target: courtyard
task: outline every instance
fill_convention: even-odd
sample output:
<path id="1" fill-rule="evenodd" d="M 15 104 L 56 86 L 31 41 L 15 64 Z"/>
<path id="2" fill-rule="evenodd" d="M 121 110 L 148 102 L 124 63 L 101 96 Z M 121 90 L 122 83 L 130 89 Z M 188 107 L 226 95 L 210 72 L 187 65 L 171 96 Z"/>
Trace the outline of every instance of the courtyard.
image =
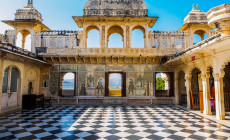
<path id="1" fill-rule="evenodd" d="M 197 139 L 195 140 L 210 139 L 227 140 L 230 136 L 230 127 L 221 124 L 175 106 L 85 106 L 64 105 L 60 106 L 52 106 L 44 108 L 38 108 L 30 110 L 24 110 L 11 114 L 0 117 L 0 140 L 17 139 L 21 139 L 25 140 L 34 139 L 43 139 L 47 140 L 54 139 L 84 139 L 88 140 L 101 139 L 115 140 L 126 139 L 135 140 L 144 139 L 148 140 L 149 139 L 159 140 L 164 139 L 172 139 L 176 140 L 185 139 Z"/>

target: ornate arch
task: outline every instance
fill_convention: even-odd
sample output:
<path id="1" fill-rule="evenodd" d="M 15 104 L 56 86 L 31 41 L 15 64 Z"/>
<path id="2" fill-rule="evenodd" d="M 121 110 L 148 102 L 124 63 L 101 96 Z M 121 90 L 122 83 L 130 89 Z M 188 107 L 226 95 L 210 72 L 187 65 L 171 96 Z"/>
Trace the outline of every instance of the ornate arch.
<path id="1" fill-rule="evenodd" d="M 11 64 L 9 65 L 8 65 L 4 67 L 3 68 L 4 72 L 8 67 L 16 67 L 18 71 L 19 75 L 18 74 L 19 77 L 17 78 L 21 79 L 22 73 L 21 69 L 19 68 L 20 67 L 14 64 L 13 65 Z"/>
<path id="2" fill-rule="evenodd" d="M 94 30 L 94 29 L 99 31 L 100 34 L 100 28 L 96 25 L 90 25 L 86 27 L 86 34 L 88 37 L 88 33 L 92 30 Z"/>
<path id="3" fill-rule="evenodd" d="M 27 75 L 27 73 L 31 70 L 33 70 L 35 72 L 36 76 L 37 79 L 38 77 L 38 72 L 35 70 L 37 69 L 35 69 L 32 67 L 28 69 L 25 74 L 26 78 L 28 78 Z"/>
<path id="4" fill-rule="evenodd" d="M 132 30 L 132 31 L 137 30 L 141 30 L 143 33 L 144 39 L 146 36 L 146 31 L 144 27 L 140 25 L 137 25 L 133 27 Z"/>
<path id="5" fill-rule="evenodd" d="M 109 27 L 107 32 L 108 36 L 109 39 L 110 35 L 115 34 L 113 33 L 117 33 L 121 35 L 123 39 L 124 37 L 124 31 L 122 27 L 118 25 L 114 25 Z"/>

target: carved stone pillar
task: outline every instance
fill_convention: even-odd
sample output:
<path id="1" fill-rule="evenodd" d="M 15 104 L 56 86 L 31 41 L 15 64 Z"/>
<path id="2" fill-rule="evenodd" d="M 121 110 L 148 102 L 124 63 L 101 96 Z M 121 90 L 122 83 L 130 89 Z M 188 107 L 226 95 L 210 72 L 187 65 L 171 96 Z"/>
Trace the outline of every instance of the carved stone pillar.
<path id="1" fill-rule="evenodd" d="M 105 43 L 106 44 L 105 32 L 105 28 L 104 24 L 101 28 L 100 33 L 100 48 L 105 48 L 106 47 Z"/>
<path id="2" fill-rule="evenodd" d="M 144 41 L 144 48 L 151 48 L 151 46 L 149 46 L 148 41 L 148 27 L 145 28 Z"/>
<path id="3" fill-rule="evenodd" d="M 128 26 L 123 26 L 122 28 L 124 32 L 123 33 L 123 39 L 122 37 L 123 44 L 123 48 L 127 48 L 127 41 L 128 37 L 127 34 L 127 30 Z M 128 34 L 129 34 L 129 33 L 128 32 Z"/>
<path id="4" fill-rule="evenodd" d="M 130 26 L 126 26 L 126 48 L 131 48 L 130 42 L 131 40 L 130 30 Z"/>
<path id="5" fill-rule="evenodd" d="M 225 120 L 225 113 L 224 98 L 223 80 L 223 76 L 218 75 L 220 74 L 216 74 L 214 75 L 215 85 L 215 96 L 216 112 L 216 118 L 219 120 Z"/>
<path id="6" fill-rule="evenodd" d="M 22 49 L 26 48 L 25 47 L 25 42 L 26 36 L 23 35 L 22 38 Z"/>
<path id="7" fill-rule="evenodd" d="M 186 78 L 186 86 L 187 100 L 187 108 L 190 109 L 191 109 L 191 94 L 190 96 L 191 88 L 191 78 L 192 78 L 190 74 L 188 75 L 187 73 Z"/>
<path id="8" fill-rule="evenodd" d="M 210 98 L 210 91 L 209 84 L 210 86 L 209 81 L 210 75 L 206 74 L 208 75 L 202 75 L 203 91 L 203 103 L 204 107 L 203 114 L 206 115 L 212 115 L 211 109 Z"/>

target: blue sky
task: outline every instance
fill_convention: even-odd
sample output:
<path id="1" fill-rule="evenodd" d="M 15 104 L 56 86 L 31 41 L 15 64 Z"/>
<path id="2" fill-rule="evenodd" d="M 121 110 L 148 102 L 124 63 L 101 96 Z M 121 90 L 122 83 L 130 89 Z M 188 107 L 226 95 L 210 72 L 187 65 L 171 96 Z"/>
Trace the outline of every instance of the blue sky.
<path id="1" fill-rule="evenodd" d="M 213 7 L 226 3 L 230 2 L 229 0 L 144 0 L 146 3 L 149 13 L 148 11 L 149 16 L 157 16 L 160 18 L 155 25 L 152 30 L 177 30 L 183 25 L 183 21 L 186 16 L 191 11 L 193 3 L 199 3 L 199 6 L 202 11 L 206 12 Z M 37 10 L 43 15 L 44 23 L 46 25 L 53 30 L 79 30 L 79 29 L 72 18 L 72 16 L 79 16 L 83 15 L 83 11 L 84 3 L 88 0 L 34 0 L 34 5 Z M 0 0 L 0 20 L 10 20 L 14 19 L 14 14 L 17 9 L 26 6 L 27 0 Z M 4 30 L 11 28 L 3 23 L 0 23 L 0 33 L 4 33 Z M 138 36 L 139 34 L 137 31 L 136 35 Z"/>

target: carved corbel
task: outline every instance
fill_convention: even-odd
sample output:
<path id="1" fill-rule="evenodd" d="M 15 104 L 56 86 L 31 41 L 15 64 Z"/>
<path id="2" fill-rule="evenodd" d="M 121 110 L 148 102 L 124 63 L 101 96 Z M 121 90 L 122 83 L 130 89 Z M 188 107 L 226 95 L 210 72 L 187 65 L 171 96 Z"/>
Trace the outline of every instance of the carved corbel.
<path id="1" fill-rule="evenodd" d="M 76 64 L 78 62 L 77 59 L 77 57 L 74 57 Z"/>

